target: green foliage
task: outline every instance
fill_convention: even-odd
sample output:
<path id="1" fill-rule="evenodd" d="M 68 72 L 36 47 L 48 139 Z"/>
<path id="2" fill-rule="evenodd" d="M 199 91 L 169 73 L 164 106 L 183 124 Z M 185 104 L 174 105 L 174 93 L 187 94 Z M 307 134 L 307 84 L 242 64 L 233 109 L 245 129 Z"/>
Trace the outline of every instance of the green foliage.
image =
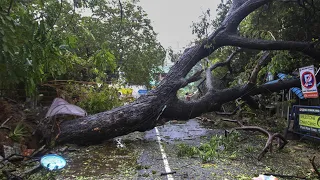
<path id="1" fill-rule="evenodd" d="M 20 84 L 24 86 L 28 96 L 35 96 L 37 92 L 37 87 L 48 80 L 56 79 L 85 81 L 110 82 L 117 79 L 120 70 L 126 83 L 134 84 L 149 85 L 156 68 L 162 64 L 166 52 L 156 40 L 156 35 L 145 12 L 133 2 L 123 2 L 123 12 L 122 17 L 118 1 L 80 1 L 75 4 L 76 7 L 89 7 L 92 11 L 92 16 L 86 17 L 76 11 L 69 1 L 49 0 L 45 1 L 0 1 L 0 87 L 13 88 Z"/>
<path id="2" fill-rule="evenodd" d="M 27 136 L 28 131 L 26 127 L 20 122 L 21 123 L 18 123 L 14 129 L 14 130 L 9 133 L 9 138 L 16 142 L 20 142 L 23 138 Z"/>
<path id="3" fill-rule="evenodd" d="M 273 1 L 251 13 L 239 24 L 239 35 L 245 37 L 253 39 L 301 41 L 307 41 L 314 42 L 317 47 L 319 38 L 318 38 L 320 23 L 319 15 L 319 11 L 315 11 L 310 4 L 305 4 L 304 7 L 300 6 L 296 3 L 286 3 L 277 1 Z M 258 83 L 261 84 L 265 83 L 267 73 L 271 71 L 275 77 L 277 73 L 284 73 L 289 74 L 301 67 L 312 64 L 316 66 L 320 64 L 313 59 L 300 53 L 290 51 L 273 51 L 270 57 L 272 58 L 271 62 L 258 73 Z M 227 87 L 239 85 L 246 83 L 259 58 L 259 51 L 245 49 L 244 51 L 234 57 L 231 63 L 232 74 L 229 74 L 224 78 L 222 83 Z M 198 22 L 193 22 L 192 31 L 197 37 L 196 42 L 201 42 L 207 37 L 207 33 L 217 29 L 223 21 L 230 7 L 232 1 L 228 0 L 220 3 L 217 10 L 217 17 L 212 20 L 209 9 L 200 17 Z M 224 47 L 219 49 L 208 57 L 212 64 L 218 62 L 225 61 L 231 53 L 235 51 L 235 48 L 231 47 Z M 219 79 L 227 73 L 227 68 L 218 68 L 213 71 L 213 75 Z M 318 1 L 314 2 L 315 8 L 320 5 Z"/>
<path id="4" fill-rule="evenodd" d="M 234 148 L 233 150 L 234 144 L 235 143 L 236 143 L 239 138 L 239 133 L 235 132 L 231 134 L 230 133 L 227 137 L 216 135 L 211 137 L 210 141 L 202 144 L 199 147 L 191 146 L 184 144 L 180 144 L 177 146 L 178 150 L 178 156 L 183 157 L 181 156 L 186 156 L 191 157 L 196 156 L 200 158 L 204 162 L 209 162 L 220 156 L 226 152 L 234 154 Z"/>
<path id="5" fill-rule="evenodd" d="M 189 146 L 189 145 L 181 143 L 182 144 L 178 144 L 178 154 L 176 154 L 180 157 L 186 156 L 191 157 L 198 155 L 199 151 L 199 149 L 198 148 L 193 146 Z"/>
<path id="6" fill-rule="evenodd" d="M 83 25 L 88 29 L 94 38 L 82 40 L 80 41 L 85 43 L 79 45 L 80 52 L 86 52 L 81 56 L 90 54 L 98 49 L 103 43 L 110 50 L 115 57 L 115 59 L 117 70 L 121 71 L 124 79 L 130 84 L 144 85 L 149 86 L 151 81 L 158 66 L 162 65 L 165 55 L 165 49 L 156 41 L 156 34 L 153 30 L 151 23 L 143 9 L 130 1 L 122 2 L 123 12 L 122 15 L 119 6 L 119 2 L 114 0 L 109 1 L 105 0 L 93 1 L 90 5 L 93 11 L 93 17 L 83 17 L 82 20 Z"/>
<path id="7" fill-rule="evenodd" d="M 124 103 L 119 97 L 118 89 L 113 87 L 108 87 L 108 85 L 103 86 L 99 87 L 92 86 L 70 85 L 66 88 L 68 99 L 76 99 L 74 103 L 84 109 L 90 114 L 92 114 L 101 112 L 112 109 L 112 108 L 120 106 Z"/>
<path id="8" fill-rule="evenodd" d="M 48 71 L 53 74 L 58 74 L 57 69 L 60 69 L 60 65 L 64 63 L 60 61 L 57 48 L 52 40 L 48 38 L 50 35 L 49 29 L 46 23 L 50 20 L 48 19 L 45 20 L 40 17 L 37 22 L 34 19 L 37 13 L 31 4 L 13 3 L 10 13 L 5 13 L 10 5 L 3 2 L 0 9 L 1 28 L 0 41 L 0 51 L 2 52 L 0 55 L 0 70 L 0 80 L 4 85 L 11 86 L 21 82 L 25 83 L 27 93 L 30 95 L 34 94 L 36 85 L 42 82 L 45 77 L 45 72 Z M 55 5 L 49 3 L 48 6 Z"/>
<path id="9" fill-rule="evenodd" d="M 309 5 L 305 6 L 304 8 L 295 3 L 286 4 L 285 9 L 281 2 L 275 1 L 267 6 L 269 8 L 262 7 L 245 18 L 241 23 L 239 28 L 242 35 L 249 38 L 272 40 L 283 40 L 306 41 L 312 41 L 317 40 L 317 36 L 320 22 L 318 18 L 316 18 L 320 11 L 313 11 Z M 272 57 L 272 61 L 268 64 L 268 68 L 263 71 L 265 72 L 270 71 L 275 75 L 280 72 L 285 73 L 290 73 L 300 67 L 313 64 L 316 66 L 319 64 L 315 60 L 300 53 L 285 51 L 274 51 Z M 306 17 L 306 14 L 314 13 L 312 16 Z M 319 2 L 317 2 L 313 5 L 320 6 Z"/>

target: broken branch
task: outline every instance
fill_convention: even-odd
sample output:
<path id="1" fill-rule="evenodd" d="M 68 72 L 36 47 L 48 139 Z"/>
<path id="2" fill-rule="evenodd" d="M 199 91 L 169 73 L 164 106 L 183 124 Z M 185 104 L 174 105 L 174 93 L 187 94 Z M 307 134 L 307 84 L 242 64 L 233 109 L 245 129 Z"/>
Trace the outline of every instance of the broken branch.
<path id="1" fill-rule="evenodd" d="M 313 158 L 308 160 L 310 161 L 310 162 L 315 172 L 318 176 L 320 179 L 320 173 L 315 163 L 315 157 L 317 156 L 313 156 Z"/>
<path id="2" fill-rule="evenodd" d="M 193 75 L 187 79 L 182 83 L 181 87 L 185 87 L 186 86 L 190 83 L 197 81 L 201 79 L 201 74 L 203 71 L 204 70 L 199 70 L 201 71 L 198 71 Z"/>
<path id="3" fill-rule="evenodd" d="M 11 116 L 8 118 L 1 124 L 0 129 L 6 129 L 10 131 L 11 129 L 12 128 L 8 127 L 4 125 L 13 117 Z"/>
<path id="4" fill-rule="evenodd" d="M 173 172 L 169 172 L 161 173 L 160 176 L 162 176 L 171 174 L 175 174 L 177 172 L 175 171 L 171 171 Z"/>
<path id="5" fill-rule="evenodd" d="M 210 72 L 219 67 L 226 66 L 227 66 L 230 72 L 231 72 L 231 68 L 230 65 L 231 61 L 236 54 L 242 51 L 242 50 L 243 49 L 239 48 L 231 54 L 226 60 L 227 61 L 221 62 L 219 62 L 214 64 L 209 68 L 206 70 L 206 84 L 209 91 L 214 89 L 213 87 L 212 80 L 213 76 L 212 78 L 212 72 Z"/>
<path id="6" fill-rule="evenodd" d="M 244 126 L 243 125 L 240 121 L 236 120 L 228 119 L 222 119 L 222 121 L 223 121 L 229 122 L 236 123 L 240 126 Z"/>
<path id="7" fill-rule="evenodd" d="M 229 115 L 230 116 L 236 114 L 237 111 L 242 109 L 240 108 L 244 106 L 244 104 L 242 103 L 240 104 L 231 112 L 220 112 L 216 111 L 215 113 L 218 115 Z"/>
<path id="8" fill-rule="evenodd" d="M 270 54 L 267 50 L 266 52 L 264 52 L 259 61 L 256 65 L 252 72 L 250 77 L 249 80 L 251 83 L 256 84 L 258 74 L 261 68 L 268 62 L 269 58 L 268 58 Z"/>
<path id="9" fill-rule="evenodd" d="M 231 129 L 230 133 L 231 133 L 235 130 L 253 131 L 257 131 L 260 132 L 265 135 L 268 136 L 268 139 L 261 153 L 259 154 L 257 159 L 260 161 L 268 151 L 272 152 L 272 144 L 273 140 L 277 138 L 277 139 L 282 140 L 282 142 L 281 144 L 279 140 L 279 146 L 278 148 L 279 150 L 284 148 L 284 147 L 288 142 L 281 134 L 277 133 L 273 134 L 262 128 L 257 126 L 243 126 L 242 123 L 237 120 L 225 119 L 221 119 L 224 121 L 236 123 L 241 126 L 240 127 L 236 127 Z"/>

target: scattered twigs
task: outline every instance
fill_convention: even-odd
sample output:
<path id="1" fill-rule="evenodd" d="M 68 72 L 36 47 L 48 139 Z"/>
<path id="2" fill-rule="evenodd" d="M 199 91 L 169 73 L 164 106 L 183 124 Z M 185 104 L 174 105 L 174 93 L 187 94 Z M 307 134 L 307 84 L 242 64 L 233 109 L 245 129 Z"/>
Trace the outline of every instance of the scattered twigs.
<path id="1" fill-rule="evenodd" d="M 224 119 L 226 118 L 222 119 L 222 121 L 230 122 L 238 124 L 239 126 L 243 126 L 243 125 L 240 121 L 231 119 Z"/>
<path id="2" fill-rule="evenodd" d="M 13 117 L 11 116 L 8 118 L 1 124 L 0 129 L 6 129 L 10 131 L 11 129 L 12 128 L 8 127 L 4 125 Z"/>
<path id="3" fill-rule="evenodd" d="M 259 154 L 257 159 L 260 161 L 268 151 L 272 152 L 272 143 L 274 139 L 281 140 L 280 142 L 279 140 L 279 146 L 278 148 L 279 150 L 284 148 L 284 147 L 288 142 L 281 134 L 277 133 L 273 134 L 262 128 L 257 126 L 243 126 L 241 122 L 237 120 L 227 119 L 221 119 L 224 121 L 236 123 L 241 127 L 236 127 L 232 129 L 231 129 L 230 133 L 231 133 L 235 130 L 253 131 L 257 131 L 260 132 L 265 135 L 268 136 L 268 139 L 261 153 Z"/>
<path id="4" fill-rule="evenodd" d="M 31 157 L 33 157 L 37 155 L 42 151 L 45 149 L 46 145 L 44 145 L 37 150 L 32 153 Z"/>
<path id="5" fill-rule="evenodd" d="M 4 170 L 2 171 L 4 175 L 5 175 L 8 180 L 23 180 L 23 178 L 19 176 L 18 176 L 11 173 L 15 170 Z"/>
<path id="6" fill-rule="evenodd" d="M 215 113 L 218 115 L 229 115 L 230 116 L 236 114 L 238 110 L 242 110 L 240 109 L 244 106 L 243 102 L 242 104 L 240 104 L 231 112 L 220 112 L 216 111 Z"/>
<path id="7" fill-rule="evenodd" d="M 42 168 L 41 164 L 39 162 L 38 164 L 30 169 L 29 169 L 26 171 L 22 173 L 20 177 L 24 178 L 25 177 L 35 173 Z"/>
<path id="8" fill-rule="evenodd" d="M 313 156 L 313 158 L 308 160 L 310 161 L 310 162 L 315 172 L 318 176 L 320 179 L 320 173 L 314 161 L 315 161 L 315 157 L 317 156 Z"/>
<path id="9" fill-rule="evenodd" d="M 197 119 L 203 121 L 209 121 L 207 122 L 212 121 L 214 121 L 210 119 L 205 117 L 197 117 L 194 119 Z"/>
<path id="10" fill-rule="evenodd" d="M 2 162 L 9 160 L 13 157 L 30 158 L 28 159 L 40 159 L 37 157 L 28 156 L 17 154 L 12 154 L 6 158 L 2 159 L 0 162 L 0 163 L 4 163 Z"/>

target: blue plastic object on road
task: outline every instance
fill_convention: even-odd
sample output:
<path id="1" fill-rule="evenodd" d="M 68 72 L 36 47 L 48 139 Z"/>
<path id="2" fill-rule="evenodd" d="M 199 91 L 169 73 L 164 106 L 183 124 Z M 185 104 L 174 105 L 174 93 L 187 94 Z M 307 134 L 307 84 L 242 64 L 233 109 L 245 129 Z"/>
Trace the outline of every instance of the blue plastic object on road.
<path id="1" fill-rule="evenodd" d="M 66 164 L 66 160 L 62 157 L 58 155 L 54 154 L 50 154 L 43 156 L 40 161 L 41 165 L 45 168 L 51 171 L 54 170 L 58 170 L 64 168 Z"/>

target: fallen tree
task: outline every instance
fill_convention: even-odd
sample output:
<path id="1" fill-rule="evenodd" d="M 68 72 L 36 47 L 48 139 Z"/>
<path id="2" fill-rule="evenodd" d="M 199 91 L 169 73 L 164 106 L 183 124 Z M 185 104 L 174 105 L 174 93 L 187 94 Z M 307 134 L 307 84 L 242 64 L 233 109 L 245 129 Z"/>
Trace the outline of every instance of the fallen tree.
<path id="1" fill-rule="evenodd" d="M 203 96 L 196 100 L 192 101 L 184 101 L 177 98 L 177 91 L 190 83 L 201 79 L 201 71 L 188 78 L 185 77 L 197 62 L 213 53 L 218 49 L 224 46 L 233 46 L 250 49 L 263 50 L 283 50 L 298 51 L 315 58 L 320 58 L 320 50 L 316 48 L 316 44 L 312 42 L 278 41 L 258 39 L 251 39 L 243 37 L 237 34 L 237 29 L 241 21 L 251 13 L 272 0 L 233 0 L 233 3 L 226 17 L 219 28 L 209 36 L 206 40 L 199 44 L 185 50 L 181 57 L 170 70 L 165 79 L 158 85 L 156 89 L 152 90 L 146 95 L 139 98 L 133 103 L 104 112 L 73 120 L 64 121 L 59 124 L 56 132 L 56 143 L 80 143 L 78 144 L 97 142 L 123 135 L 136 131 L 144 131 L 149 130 L 172 119 L 176 119 L 185 120 L 196 117 L 206 112 L 219 111 L 222 104 L 240 98 L 250 98 L 250 96 L 266 92 L 273 92 L 301 85 L 299 79 L 284 80 L 277 83 L 257 86 L 255 80 L 258 73 L 253 73 L 253 75 L 247 83 L 241 86 L 220 90 L 215 89 L 212 83 L 212 71 L 217 68 L 229 64 L 231 58 L 224 62 L 216 63 L 206 70 L 206 81 L 207 91 Z M 48 130 L 43 128 L 44 132 Z"/>

